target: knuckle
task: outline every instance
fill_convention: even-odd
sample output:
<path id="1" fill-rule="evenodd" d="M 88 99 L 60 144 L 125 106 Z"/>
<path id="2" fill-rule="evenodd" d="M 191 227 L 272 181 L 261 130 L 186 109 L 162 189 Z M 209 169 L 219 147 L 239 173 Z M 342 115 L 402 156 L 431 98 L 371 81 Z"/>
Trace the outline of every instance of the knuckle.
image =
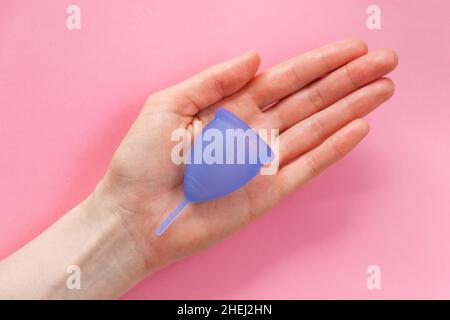
<path id="1" fill-rule="evenodd" d="M 296 68 L 289 68 L 288 71 L 288 76 L 289 82 L 294 89 L 297 89 L 299 85 L 299 84 L 303 83 L 302 78 Z"/>
<path id="2" fill-rule="evenodd" d="M 314 86 L 309 86 L 306 88 L 306 92 L 309 100 L 316 112 L 320 111 L 324 108 L 325 104 L 322 95 L 318 89 Z"/>
<path id="3" fill-rule="evenodd" d="M 227 94 L 226 85 L 224 82 L 224 81 L 217 77 L 215 77 L 212 81 L 217 95 L 217 99 L 220 99 L 226 96 Z"/>
<path id="4" fill-rule="evenodd" d="M 342 158 L 345 154 L 345 152 L 342 148 L 336 141 L 336 139 L 332 138 L 329 139 L 329 144 L 333 153 L 335 157 L 334 158 L 338 159 Z"/>
<path id="5" fill-rule="evenodd" d="M 316 156 L 315 156 L 311 154 L 306 156 L 305 157 L 305 164 L 311 176 L 317 176 L 320 172 L 321 171 L 319 166 L 317 162 Z"/>
<path id="6" fill-rule="evenodd" d="M 348 65 L 347 65 L 343 67 L 345 76 L 347 79 L 347 80 L 353 88 L 354 89 L 356 89 L 360 87 L 359 83 L 352 74 L 352 73 L 350 70 Z"/>
<path id="7" fill-rule="evenodd" d="M 316 136 L 318 140 L 322 141 L 325 138 L 326 130 L 325 126 L 320 118 L 316 116 L 315 118 L 314 116 L 310 118 L 309 122 L 309 126 L 314 135 Z"/>

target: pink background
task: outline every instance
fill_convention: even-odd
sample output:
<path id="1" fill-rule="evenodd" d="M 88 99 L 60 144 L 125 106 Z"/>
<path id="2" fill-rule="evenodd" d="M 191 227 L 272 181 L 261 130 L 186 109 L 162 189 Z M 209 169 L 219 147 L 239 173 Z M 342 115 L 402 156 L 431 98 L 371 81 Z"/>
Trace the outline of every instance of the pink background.
<path id="1" fill-rule="evenodd" d="M 113 152 L 131 124 L 148 94 L 181 80 L 209 65 L 254 48 L 261 53 L 263 68 L 327 42 L 349 37 L 361 37 L 367 40 L 370 48 L 391 47 L 399 51 L 400 65 L 392 76 L 398 86 L 395 97 L 369 118 L 373 129 L 366 141 L 347 158 L 297 192 L 261 219 L 213 248 L 171 266 L 148 279 L 126 294 L 124 298 L 418 298 L 450 298 L 450 123 L 450 84 L 450 1 L 301 1 L 297 0 L 255 1 L 230 0 L 224 1 L 30 1 L 0 0 L 0 257 L 5 257 L 34 237 L 88 194 L 105 171 Z M 366 28 L 366 8 L 374 2 L 382 8 L 382 31 L 371 31 Z M 81 6 L 82 30 L 70 32 L 66 27 L 66 7 L 73 3 Z M 368 290 L 366 286 L 366 267 L 372 264 L 381 266 L 382 290 Z"/>

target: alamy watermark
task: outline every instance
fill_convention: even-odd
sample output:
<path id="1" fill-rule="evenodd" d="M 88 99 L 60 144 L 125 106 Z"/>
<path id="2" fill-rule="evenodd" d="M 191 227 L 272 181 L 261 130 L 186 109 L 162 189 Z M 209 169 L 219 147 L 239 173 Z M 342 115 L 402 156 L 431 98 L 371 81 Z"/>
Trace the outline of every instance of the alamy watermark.
<path id="1" fill-rule="evenodd" d="M 369 275 L 366 280 L 366 285 L 369 290 L 381 290 L 381 268 L 377 265 L 369 265 L 366 270 L 367 274 L 369 274 Z"/>
<path id="2" fill-rule="evenodd" d="M 221 130 L 214 128 L 206 128 L 192 146 L 193 138 L 191 132 L 183 128 L 178 128 L 172 132 L 171 141 L 179 142 L 172 148 L 171 155 L 171 159 L 174 164 L 206 164 L 210 165 L 215 164 L 263 164 L 261 171 L 261 175 L 273 175 L 277 173 L 279 165 L 279 129 L 260 129 L 256 130 L 232 129 Z M 200 132 L 202 127 L 201 121 L 194 121 L 194 132 Z"/>
<path id="3" fill-rule="evenodd" d="M 70 4 L 66 9 L 66 13 L 70 15 L 66 18 L 66 25 L 67 29 L 72 30 L 80 30 L 81 28 L 81 10 L 79 6 L 78 5 Z"/>
<path id="4" fill-rule="evenodd" d="M 366 27 L 370 30 L 381 30 L 381 8 L 377 5 L 371 5 L 367 7 L 366 12 L 369 16 L 367 18 L 366 23 Z"/>
<path id="5" fill-rule="evenodd" d="M 66 278 L 66 285 L 67 289 L 72 290 L 77 290 L 81 289 L 81 270 L 79 266 L 77 265 L 69 265 L 66 270 L 66 273 L 70 275 Z"/>

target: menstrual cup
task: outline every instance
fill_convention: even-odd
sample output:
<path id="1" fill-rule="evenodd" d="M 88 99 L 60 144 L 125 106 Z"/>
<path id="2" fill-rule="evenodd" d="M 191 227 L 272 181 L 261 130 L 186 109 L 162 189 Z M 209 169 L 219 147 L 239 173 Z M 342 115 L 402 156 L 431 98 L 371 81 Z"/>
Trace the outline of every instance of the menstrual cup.
<path id="1" fill-rule="evenodd" d="M 190 202 L 202 202 L 212 200 L 226 195 L 238 189 L 247 183 L 258 174 L 262 166 L 272 160 L 274 155 L 271 149 L 259 135 L 247 124 L 232 113 L 222 108 L 218 108 L 214 118 L 202 131 L 200 135 L 196 138 L 193 145 L 188 154 L 184 175 L 184 198 L 156 230 L 158 236 L 162 235 L 186 205 Z"/>

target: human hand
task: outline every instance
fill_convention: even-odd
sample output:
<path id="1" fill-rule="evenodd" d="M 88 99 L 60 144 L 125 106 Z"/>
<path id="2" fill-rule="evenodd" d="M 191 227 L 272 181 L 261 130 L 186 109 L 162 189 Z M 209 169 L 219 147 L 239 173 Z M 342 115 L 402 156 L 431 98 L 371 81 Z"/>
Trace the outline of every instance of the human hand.
<path id="1" fill-rule="evenodd" d="M 359 40 L 344 40 L 306 53 L 286 61 L 255 76 L 259 66 L 259 57 L 254 51 L 232 60 L 212 67 L 181 83 L 151 95 L 146 102 L 140 114 L 113 157 L 109 170 L 96 189 L 94 195 L 109 198 L 111 211 L 118 216 L 149 270 L 154 270 L 215 243 L 253 220 L 275 205 L 283 198 L 346 154 L 364 138 L 369 130 L 367 121 L 360 119 L 391 97 L 394 91 L 393 81 L 383 77 L 397 66 L 397 55 L 391 50 L 378 50 L 367 54 L 367 45 Z M 280 129 L 279 171 L 274 175 L 258 176 L 242 188 L 222 198 L 204 203 L 191 203 L 161 238 L 155 235 L 155 229 L 183 198 L 183 166 L 174 164 L 171 159 L 171 151 L 175 143 L 171 138 L 172 131 L 181 127 L 193 131 L 193 120 L 201 120 L 204 126 L 211 120 L 218 105 L 233 112 L 254 128 L 276 128 Z"/>

